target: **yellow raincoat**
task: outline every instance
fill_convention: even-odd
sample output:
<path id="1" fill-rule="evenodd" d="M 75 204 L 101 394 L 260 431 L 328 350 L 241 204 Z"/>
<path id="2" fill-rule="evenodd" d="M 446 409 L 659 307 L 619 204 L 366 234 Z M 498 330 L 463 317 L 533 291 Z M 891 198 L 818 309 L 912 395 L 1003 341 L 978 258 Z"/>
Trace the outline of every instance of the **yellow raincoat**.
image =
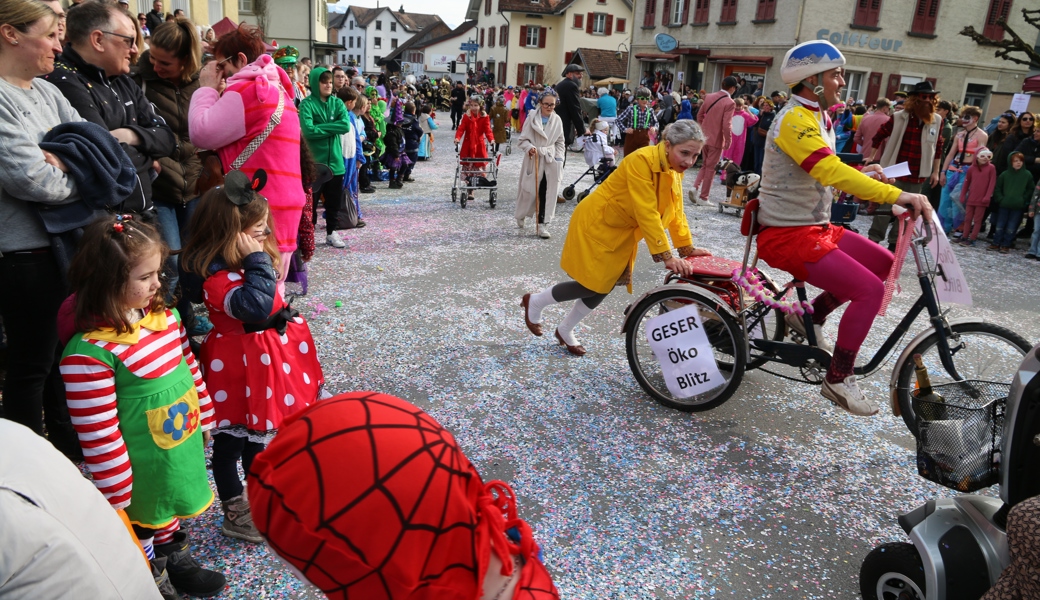
<path id="1" fill-rule="evenodd" d="M 668 164 L 665 143 L 661 142 L 655 146 L 644 147 L 625 157 L 613 174 L 574 209 L 561 256 L 561 268 L 578 283 L 598 293 L 609 293 L 624 273 L 634 265 L 639 240 L 645 240 L 651 254 L 658 255 L 671 251 L 671 246 L 665 234 L 666 227 L 676 248 L 692 247 L 692 238 L 683 209 L 682 174 L 675 171 Z"/>

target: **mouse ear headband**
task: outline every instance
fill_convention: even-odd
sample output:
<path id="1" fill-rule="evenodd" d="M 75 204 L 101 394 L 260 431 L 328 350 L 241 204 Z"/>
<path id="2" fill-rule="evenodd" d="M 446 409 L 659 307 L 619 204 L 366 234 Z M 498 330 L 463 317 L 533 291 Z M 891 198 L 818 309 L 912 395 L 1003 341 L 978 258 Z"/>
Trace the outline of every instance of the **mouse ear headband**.
<path id="1" fill-rule="evenodd" d="M 240 170 L 231 170 L 225 177 L 225 193 L 230 201 L 237 206 L 243 206 L 254 200 L 259 194 L 258 192 L 264 187 L 267 181 L 267 177 L 266 172 L 262 169 L 258 169 L 255 173 L 252 179 Z"/>

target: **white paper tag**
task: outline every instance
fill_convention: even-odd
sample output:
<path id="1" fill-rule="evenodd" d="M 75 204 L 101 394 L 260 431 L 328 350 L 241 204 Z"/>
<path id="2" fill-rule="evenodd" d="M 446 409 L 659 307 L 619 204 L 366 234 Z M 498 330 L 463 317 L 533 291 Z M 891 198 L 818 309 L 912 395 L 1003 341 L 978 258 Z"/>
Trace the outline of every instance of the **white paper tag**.
<path id="1" fill-rule="evenodd" d="M 972 296 L 969 289 L 966 278 L 957 260 L 950 243 L 939 221 L 938 215 L 933 212 L 932 238 L 926 247 L 937 263 L 942 269 L 945 279 L 937 274 L 935 281 L 936 292 L 940 301 L 946 303 L 954 303 L 972 307 Z M 920 235 L 922 221 L 919 216 L 916 226 L 917 235 Z"/>
<path id="2" fill-rule="evenodd" d="M 907 162 L 904 162 L 892 165 L 883 169 L 884 176 L 889 179 L 895 179 L 901 177 L 910 176 L 910 170 Z"/>
<path id="3" fill-rule="evenodd" d="M 677 398 L 685 398 L 708 391 L 726 383 L 717 366 L 711 346 L 704 328 L 697 304 L 693 304 L 650 319 L 646 325 L 646 334 L 650 345 L 661 366 L 668 390 Z"/>

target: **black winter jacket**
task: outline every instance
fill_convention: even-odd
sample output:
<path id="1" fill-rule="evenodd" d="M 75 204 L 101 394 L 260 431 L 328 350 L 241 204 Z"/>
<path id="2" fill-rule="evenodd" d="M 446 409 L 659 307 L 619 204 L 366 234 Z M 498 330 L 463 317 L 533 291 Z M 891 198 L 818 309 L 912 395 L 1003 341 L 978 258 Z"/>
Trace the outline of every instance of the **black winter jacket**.
<path id="1" fill-rule="evenodd" d="M 421 138 L 423 134 L 422 129 L 414 115 L 405 114 L 401 126 L 404 133 L 405 145 L 405 152 L 408 153 L 418 152 Z"/>
<path id="2" fill-rule="evenodd" d="M 564 78 L 555 88 L 559 98 L 556 108 L 556 113 L 560 116 L 563 126 L 565 141 L 568 146 L 574 143 L 576 131 L 578 135 L 584 135 L 585 127 L 582 115 L 579 85 L 569 78 Z"/>
<path id="3" fill-rule="evenodd" d="M 110 131 L 121 128 L 131 129 L 141 138 L 140 146 L 121 145 L 133 164 L 140 180 L 136 193 L 143 194 L 147 207 L 151 205 L 153 176 L 152 161 L 172 155 L 177 145 L 173 132 L 155 112 L 139 86 L 127 74 L 108 78 L 102 69 L 86 63 L 70 45 L 55 62 L 55 70 L 42 77 L 56 86 L 84 119 L 102 126 Z"/>

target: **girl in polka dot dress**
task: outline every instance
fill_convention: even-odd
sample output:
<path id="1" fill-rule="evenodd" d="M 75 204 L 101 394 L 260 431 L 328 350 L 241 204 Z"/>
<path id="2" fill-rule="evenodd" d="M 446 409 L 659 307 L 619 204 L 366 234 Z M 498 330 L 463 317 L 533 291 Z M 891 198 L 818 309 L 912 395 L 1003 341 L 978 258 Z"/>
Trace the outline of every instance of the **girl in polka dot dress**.
<path id="1" fill-rule="evenodd" d="M 224 535 L 257 543 L 263 541 L 252 522 L 247 498 L 238 471 L 239 460 L 247 473 L 254 457 L 267 446 L 285 417 L 316 402 L 324 381 L 309 328 L 299 313 L 287 305 L 278 290 L 278 274 L 273 265 L 278 264 L 279 254 L 271 232 L 271 216 L 267 201 L 258 192 L 267 176 L 260 169 L 251 181 L 241 171 L 228 172 L 224 186 L 215 188 L 202 197 L 192 220 L 192 236 L 183 254 L 184 269 L 205 278 L 202 294 L 215 328 L 203 339 L 200 355 L 205 380 L 213 400 L 214 418 L 212 465 L 214 478 L 225 516 L 221 530 Z"/>

